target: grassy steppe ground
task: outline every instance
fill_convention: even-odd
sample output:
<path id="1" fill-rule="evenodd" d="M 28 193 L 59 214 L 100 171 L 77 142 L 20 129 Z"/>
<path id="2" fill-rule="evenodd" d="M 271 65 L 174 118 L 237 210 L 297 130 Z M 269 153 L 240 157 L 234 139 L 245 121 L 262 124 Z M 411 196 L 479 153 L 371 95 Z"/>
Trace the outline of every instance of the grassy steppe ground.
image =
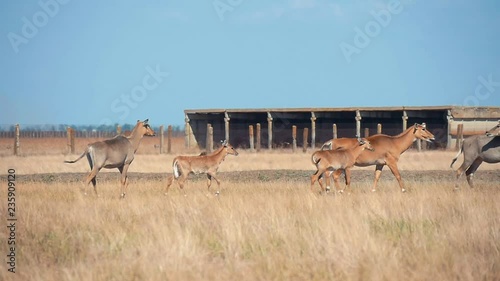
<path id="1" fill-rule="evenodd" d="M 465 186 L 455 193 L 450 182 L 425 173 L 405 173 L 410 192 L 403 194 L 398 191 L 397 183 L 387 175 L 378 193 L 369 192 L 371 172 L 355 171 L 352 176 L 358 179 L 349 194 L 340 195 L 311 193 L 308 185 L 309 171 L 241 172 L 237 180 L 232 173 L 221 173 L 223 183 L 221 195 L 216 197 L 206 191 L 204 177 L 197 177 L 186 186 L 187 197 L 176 186 L 167 196 L 163 195 L 164 179 L 161 175 L 131 174 L 130 191 L 126 199 L 120 201 L 116 174 L 102 174 L 99 187 L 100 197 L 96 197 L 90 192 L 86 197 L 78 190 L 84 185 L 78 180 L 83 174 L 60 177 L 50 175 L 20 176 L 17 184 L 17 274 L 6 272 L 6 263 L 1 264 L 0 279 L 7 280 L 382 280 L 497 280 L 500 275 L 500 193 L 498 174 L 493 171 L 485 171 L 486 178 L 478 182 L 478 188 L 472 190 Z M 0 236 L 5 251 L 6 231 L 1 231 Z M 0 205 L 1 214 L 6 214 L 6 202 Z M 6 188 L 1 188 L 0 198 L 6 198 Z"/>
<path id="2" fill-rule="evenodd" d="M 221 194 L 217 197 L 207 191 L 204 176 L 193 177 L 186 187 L 186 196 L 175 184 L 168 195 L 164 196 L 165 178 L 171 171 L 172 155 L 139 154 L 131 166 L 129 192 L 124 200 L 119 199 L 118 172 L 103 172 L 98 175 L 99 198 L 88 188 L 88 195 L 82 195 L 83 178 L 89 169 L 85 160 L 73 165 L 61 163 L 77 155 L 66 156 L 59 152 L 18 157 L 6 156 L 0 158 L 0 215 L 7 225 L 7 183 L 5 175 L 9 168 L 16 168 L 16 227 L 17 274 L 7 272 L 7 228 L 0 232 L 0 255 L 4 256 L 0 271 L 0 280 L 500 280 L 500 181 L 499 166 L 483 164 L 476 175 L 477 188 L 469 190 L 464 179 L 460 180 L 461 191 L 453 192 L 454 176 L 448 166 L 455 152 L 407 152 L 401 156 L 400 167 L 409 192 L 402 194 L 389 170 L 384 169 L 377 193 L 370 193 L 374 168 L 354 168 L 352 190 L 344 194 L 318 194 L 318 185 L 312 193 L 309 188 L 310 175 L 314 172 L 309 154 L 276 151 L 258 154 L 242 151 L 238 157 L 228 156 L 221 166 Z"/>

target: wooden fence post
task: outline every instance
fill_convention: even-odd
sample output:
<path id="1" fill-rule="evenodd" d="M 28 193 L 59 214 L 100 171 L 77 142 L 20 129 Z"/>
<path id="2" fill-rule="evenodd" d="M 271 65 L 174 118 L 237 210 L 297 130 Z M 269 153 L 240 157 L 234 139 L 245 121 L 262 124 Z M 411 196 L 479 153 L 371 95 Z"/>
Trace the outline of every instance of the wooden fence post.
<path id="1" fill-rule="evenodd" d="M 75 131 L 73 128 L 69 127 L 67 129 L 67 138 L 68 154 L 74 154 L 75 152 Z"/>
<path id="2" fill-rule="evenodd" d="M 294 125 L 292 127 L 292 151 L 295 152 L 296 152 L 297 146 L 297 139 L 296 141 L 297 133 L 297 127 L 298 126 Z"/>
<path id="3" fill-rule="evenodd" d="M 170 154 L 171 154 L 172 144 L 172 139 L 173 129 L 172 125 L 169 125 L 167 129 L 167 153 Z"/>
<path id="4" fill-rule="evenodd" d="M 261 149 L 261 125 L 262 124 L 258 123 L 256 125 L 256 149 L 258 153 Z"/>
<path id="5" fill-rule="evenodd" d="M 20 154 L 20 128 L 19 124 L 16 124 L 15 128 L 14 139 L 14 155 L 16 155 L 16 156 Z"/>
<path id="6" fill-rule="evenodd" d="M 370 128 L 365 128 L 364 131 L 364 138 L 366 138 L 370 136 L 369 129 Z"/>
<path id="7" fill-rule="evenodd" d="M 382 132 L 382 124 L 378 123 L 380 124 L 377 124 L 377 134 L 381 134 Z"/>
<path id="8" fill-rule="evenodd" d="M 303 151 L 304 153 L 307 152 L 308 140 L 308 128 L 304 128 L 303 133 Z"/>
<path id="9" fill-rule="evenodd" d="M 117 135 L 121 135 L 122 131 L 122 127 L 119 125 L 117 125 L 116 131 Z"/>
<path id="10" fill-rule="evenodd" d="M 338 136 L 337 131 L 337 125 L 335 124 L 334 123 L 332 127 L 333 129 L 333 139 L 337 139 Z"/>
<path id="11" fill-rule="evenodd" d="M 253 125 L 249 125 L 249 143 L 250 149 L 253 153 L 254 149 L 254 130 Z"/>
<path id="12" fill-rule="evenodd" d="M 160 154 L 163 154 L 164 152 L 164 125 L 161 125 L 159 129 L 160 143 Z"/>

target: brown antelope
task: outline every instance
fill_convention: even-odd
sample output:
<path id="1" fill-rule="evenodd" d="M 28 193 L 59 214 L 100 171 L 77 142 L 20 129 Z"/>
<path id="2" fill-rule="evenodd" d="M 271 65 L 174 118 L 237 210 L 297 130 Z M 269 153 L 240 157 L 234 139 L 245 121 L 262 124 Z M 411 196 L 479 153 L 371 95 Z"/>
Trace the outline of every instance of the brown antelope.
<path id="1" fill-rule="evenodd" d="M 96 177 L 99 171 L 103 168 L 111 169 L 112 168 L 117 168 L 121 174 L 121 198 L 125 197 L 128 180 L 127 173 L 129 166 L 134 159 L 134 155 L 138 148 L 143 136 L 154 136 L 155 133 L 148 123 L 148 118 L 144 121 L 138 121 L 131 134 L 127 137 L 120 135 L 110 139 L 89 144 L 83 154 L 75 160 L 71 161 L 63 161 L 66 163 L 74 163 L 78 161 L 86 155 L 91 169 L 91 171 L 86 178 L 85 182 L 87 186 L 91 182 L 92 182 L 96 196 L 97 195 L 96 184 Z"/>
<path id="2" fill-rule="evenodd" d="M 212 153 L 210 154 L 203 153 L 197 156 L 178 156 L 173 159 L 173 174 L 167 180 L 167 189 L 165 194 L 168 194 L 169 187 L 170 187 L 174 180 L 176 180 L 182 190 L 187 179 L 190 173 L 197 174 L 203 173 L 207 175 L 208 181 L 207 183 L 209 191 L 211 184 L 212 177 L 217 183 L 218 187 L 220 187 L 220 182 L 215 176 L 222 161 L 224 161 L 225 157 L 229 154 L 237 156 L 238 152 L 226 141 L 224 141 L 221 147 Z M 218 195 L 219 191 L 215 194 Z"/>
<path id="3" fill-rule="evenodd" d="M 320 150 L 313 153 L 312 157 L 312 161 L 318 170 L 311 176 L 311 190 L 312 192 L 314 183 L 324 175 L 326 171 L 331 171 L 344 170 L 346 175 L 346 183 L 348 187 L 350 183 L 350 169 L 354 164 L 359 155 L 366 149 L 373 150 L 373 149 L 368 140 L 358 138 L 356 141 L 356 145 L 347 149 L 335 150 Z M 322 191 L 325 191 L 322 182 L 318 181 Z M 336 188 L 338 191 L 338 182 L 335 182 Z"/>
<path id="4" fill-rule="evenodd" d="M 429 142 L 435 141 L 434 135 L 426 129 L 425 123 L 423 124 L 415 124 L 400 134 L 395 136 L 390 136 L 382 134 L 374 135 L 366 138 L 370 143 L 374 150 L 372 151 L 363 151 L 356 160 L 355 165 L 362 167 L 376 165 L 375 176 L 372 191 L 376 191 L 377 184 L 384 166 L 387 165 L 397 180 L 402 192 L 406 191 L 397 165 L 399 158 L 413 143 L 417 138 Z M 333 139 L 325 143 L 322 147 L 328 147 L 333 150 L 341 148 L 347 148 L 355 146 L 357 142 L 356 139 L 350 139 L 345 138 L 341 139 Z M 333 174 L 334 181 L 338 181 L 343 170 L 336 170 Z M 329 182 L 329 176 L 325 179 Z"/>

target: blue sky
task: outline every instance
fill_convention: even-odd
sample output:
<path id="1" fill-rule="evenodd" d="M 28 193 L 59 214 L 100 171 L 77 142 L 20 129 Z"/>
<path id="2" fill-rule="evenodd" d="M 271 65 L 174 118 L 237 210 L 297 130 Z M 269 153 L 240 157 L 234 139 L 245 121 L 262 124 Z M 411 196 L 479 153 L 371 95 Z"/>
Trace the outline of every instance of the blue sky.
<path id="1" fill-rule="evenodd" d="M 374 0 L 358 1 L 336 0 L 278 0 L 274 1 L 222 0 L 190 1 L 186 0 L 105 1 L 42 0 L 38 1 L 2 1 L 0 5 L 0 78 L 0 124 L 69 124 L 132 123 L 139 119 L 149 118 L 153 124 L 183 124 L 183 109 L 214 108 L 322 107 L 462 105 L 500 106 L 500 1 L 402 0 Z"/>

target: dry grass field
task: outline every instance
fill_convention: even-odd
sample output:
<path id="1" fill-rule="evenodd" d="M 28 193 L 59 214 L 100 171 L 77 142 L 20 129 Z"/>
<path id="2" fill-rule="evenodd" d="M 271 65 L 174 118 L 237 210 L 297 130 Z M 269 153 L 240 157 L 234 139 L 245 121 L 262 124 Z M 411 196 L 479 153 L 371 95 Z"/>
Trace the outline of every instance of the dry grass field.
<path id="1" fill-rule="evenodd" d="M 164 196 L 165 178 L 171 171 L 172 155 L 157 155 L 147 142 L 142 151 L 131 166 L 129 191 L 125 199 L 119 200 L 118 171 L 104 171 L 98 175 L 99 198 L 87 187 L 88 195 L 82 195 L 83 178 L 88 170 L 86 159 L 72 165 L 61 163 L 78 155 L 65 155 L 65 146 L 52 150 L 49 144 L 43 154 L 33 144 L 33 155 L 23 150 L 24 155 L 15 157 L 0 150 L 0 216 L 7 225 L 7 170 L 16 169 L 16 247 L 17 261 L 15 274 L 7 271 L 7 229 L 0 231 L 0 253 L 4 258 L 0 270 L 0 280 L 500 280 L 500 166 L 483 164 L 476 175 L 477 187 L 470 190 L 462 178 L 460 191 L 453 191 L 453 172 L 448 166 L 456 152 L 433 151 L 421 153 L 409 151 L 402 155 L 400 167 L 409 192 L 402 194 L 389 170 L 385 168 L 376 193 L 370 192 L 374 167 L 353 169 L 352 190 L 344 194 L 319 194 L 317 184 L 313 193 L 309 188 L 310 175 L 314 172 L 309 153 L 282 151 L 255 153 L 242 151 L 238 157 L 228 156 L 220 168 L 221 194 L 217 197 L 206 191 L 205 176 L 195 176 L 187 183 L 185 196 L 175 183 L 168 196 Z M 180 142 L 178 151 L 191 154 L 197 151 L 182 151 Z M 77 152 L 84 150 L 85 142 Z"/>

